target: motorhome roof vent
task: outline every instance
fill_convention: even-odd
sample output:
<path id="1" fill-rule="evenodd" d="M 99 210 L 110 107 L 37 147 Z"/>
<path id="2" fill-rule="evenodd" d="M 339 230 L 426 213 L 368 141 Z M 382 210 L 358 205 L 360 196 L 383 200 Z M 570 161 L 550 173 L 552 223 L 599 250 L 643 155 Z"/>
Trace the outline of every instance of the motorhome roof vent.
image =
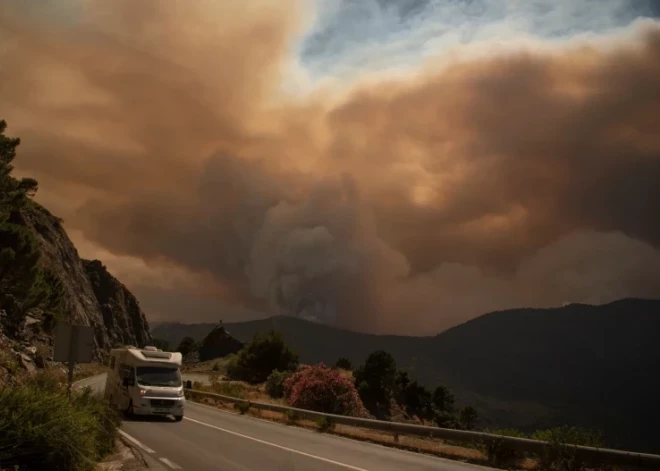
<path id="1" fill-rule="evenodd" d="M 150 358 L 154 358 L 169 359 L 173 356 L 171 352 L 166 352 L 150 350 L 144 349 L 142 352 L 145 357 Z"/>
<path id="2" fill-rule="evenodd" d="M 143 350 L 148 351 L 157 351 L 157 348 L 154 346 L 145 346 Z"/>

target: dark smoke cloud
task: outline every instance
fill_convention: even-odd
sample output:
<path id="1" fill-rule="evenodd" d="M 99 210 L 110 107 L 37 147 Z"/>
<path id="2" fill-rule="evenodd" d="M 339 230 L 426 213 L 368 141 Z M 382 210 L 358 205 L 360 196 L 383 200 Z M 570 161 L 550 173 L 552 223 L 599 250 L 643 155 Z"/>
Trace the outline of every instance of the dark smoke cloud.
<path id="1" fill-rule="evenodd" d="M 660 296 L 660 194 L 660 25 L 651 21 L 637 25 L 635 35 L 615 37 L 600 45 L 571 43 L 559 47 L 477 56 L 424 71 L 407 79 L 377 79 L 295 101 L 279 98 L 276 86 L 287 69 L 288 48 L 304 21 L 296 2 L 259 2 L 263 8 L 232 6 L 226 11 L 203 2 L 178 8 L 158 2 L 112 2 L 112 6 L 86 1 L 79 21 L 55 26 L 25 15 L 20 1 L 0 0 L 5 13 L 0 19 L 0 102 L 11 133 L 22 137 L 18 171 L 40 178 L 40 200 L 65 219 L 67 227 L 89 256 L 103 255 L 110 268 L 140 290 L 141 302 L 153 319 L 173 320 L 172 293 L 197 299 L 198 312 L 180 312 L 181 320 L 217 320 L 208 303 L 316 318 L 350 328 L 378 332 L 428 333 L 438 331 L 492 309 L 571 302 L 605 302 L 622 296 Z"/>

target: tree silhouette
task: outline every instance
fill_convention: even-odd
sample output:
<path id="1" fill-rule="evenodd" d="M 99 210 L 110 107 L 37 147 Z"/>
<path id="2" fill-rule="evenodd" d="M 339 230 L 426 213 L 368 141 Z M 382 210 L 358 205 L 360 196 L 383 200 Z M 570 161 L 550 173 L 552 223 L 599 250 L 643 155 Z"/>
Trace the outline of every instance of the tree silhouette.
<path id="1" fill-rule="evenodd" d="M 299 363 L 297 354 L 285 343 L 281 334 L 273 331 L 255 334 L 252 342 L 244 346 L 227 364 L 227 372 L 230 377 L 253 383 L 264 382 L 274 370 L 285 371 L 295 371 Z"/>
<path id="2" fill-rule="evenodd" d="M 443 386 L 437 386 L 433 393 L 433 402 L 438 411 L 438 412 L 447 413 L 449 414 L 453 413 L 455 400 L 452 392 L 447 388 Z"/>
<path id="3" fill-rule="evenodd" d="M 177 351 L 181 352 L 183 356 L 185 356 L 192 352 L 196 347 L 196 343 L 194 339 L 191 337 L 187 336 L 182 339 L 178 346 Z"/>
<path id="4" fill-rule="evenodd" d="M 478 418 L 478 414 L 474 408 L 470 406 L 467 406 L 461 409 L 460 416 L 460 422 L 462 427 L 467 430 L 472 430 Z"/>
<path id="5" fill-rule="evenodd" d="M 390 399 L 392 396 L 394 386 L 396 371 L 396 362 L 390 354 L 382 350 L 378 350 L 370 354 L 366 360 L 365 364 L 356 369 L 353 373 L 358 391 L 362 400 L 367 408 L 375 415 L 380 417 L 389 414 L 390 406 Z"/>

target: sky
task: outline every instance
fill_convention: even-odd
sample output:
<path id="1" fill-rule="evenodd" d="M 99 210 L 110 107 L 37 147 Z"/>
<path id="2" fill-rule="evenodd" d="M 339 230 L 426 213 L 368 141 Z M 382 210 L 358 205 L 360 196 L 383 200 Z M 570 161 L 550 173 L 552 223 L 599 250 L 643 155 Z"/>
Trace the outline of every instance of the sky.
<path id="1" fill-rule="evenodd" d="M 416 335 L 433 334 L 490 311 L 518 307 L 551 307 L 575 302 L 600 304 L 627 296 L 660 298 L 660 2 L 653 0 L 285 0 L 167 2 L 151 0 L 63 0 L 59 2 L 0 0 L 0 117 L 8 122 L 7 135 L 21 137 L 15 173 L 39 179 L 37 199 L 60 218 L 82 257 L 100 259 L 136 296 L 150 321 L 209 322 L 247 320 L 277 314 L 294 315 L 359 331 Z"/>

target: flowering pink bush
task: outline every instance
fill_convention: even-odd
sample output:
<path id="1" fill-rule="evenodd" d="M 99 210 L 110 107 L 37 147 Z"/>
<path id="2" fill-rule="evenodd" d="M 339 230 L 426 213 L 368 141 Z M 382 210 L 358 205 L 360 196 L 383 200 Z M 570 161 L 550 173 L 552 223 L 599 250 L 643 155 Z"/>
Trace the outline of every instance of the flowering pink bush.
<path id="1" fill-rule="evenodd" d="M 327 413 L 356 416 L 366 416 L 366 411 L 351 379 L 342 376 L 339 370 L 329 368 L 322 363 L 317 365 L 305 365 L 284 382 L 284 396 L 288 404 L 293 407 Z"/>

